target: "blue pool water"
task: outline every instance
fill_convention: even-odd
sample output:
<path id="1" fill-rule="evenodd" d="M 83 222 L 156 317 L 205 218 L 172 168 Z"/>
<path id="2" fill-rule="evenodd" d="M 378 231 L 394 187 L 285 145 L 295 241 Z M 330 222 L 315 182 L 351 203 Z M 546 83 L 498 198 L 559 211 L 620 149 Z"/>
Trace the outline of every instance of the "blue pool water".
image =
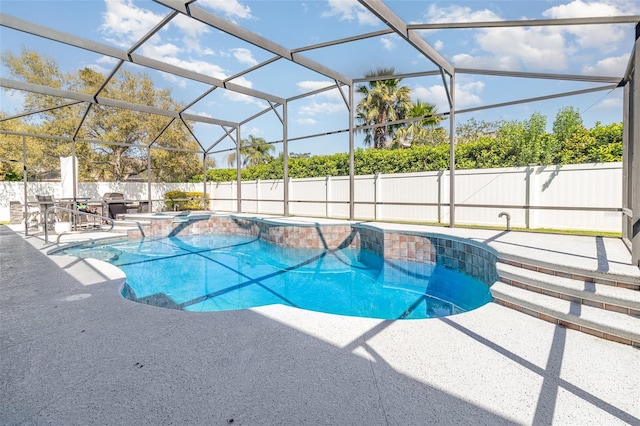
<path id="1" fill-rule="evenodd" d="M 352 316 L 388 319 L 419 319 L 452 315 L 480 307 L 491 300 L 489 288 L 480 281 L 462 273 L 430 264 L 397 260 L 386 260 L 370 251 L 355 249 L 326 250 L 286 248 L 272 245 L 253 237 L 225 235 L 198 235 L 192 236 L 146 239 L 106 245 L 81 246 L 67 249 L 62 253 L 82 257 L 91 257 L 110 262 L 123 270 L 127 277 L 123 295 L 133 300 L 156 305 L 191 311 L 220 311 L 242 309 L 273 304 L 282 304 L 309 310 Z"/>

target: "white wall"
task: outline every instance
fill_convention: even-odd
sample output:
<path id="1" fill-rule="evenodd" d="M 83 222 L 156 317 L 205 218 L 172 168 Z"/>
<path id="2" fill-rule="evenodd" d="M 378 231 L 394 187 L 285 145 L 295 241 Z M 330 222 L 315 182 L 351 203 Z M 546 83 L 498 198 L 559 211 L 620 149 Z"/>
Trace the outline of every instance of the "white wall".
<path id="1" fill-rule="evenodd" d="M 606 163 L 578 165 L 505 168 L 456 171 L 456 224 L 505 226 L 505 219 L 497 217 L 500 212 L 509 212 L 512 226 L 519 227 L 591 230 L 620 232 L 621 228 L 621 212 L 568 211 L 544 209 L 531 209 L 528 214 L 522 206 L 597 207 L 618 208 L 622 207 L 622 163 Z M 357 219 L 435 222 L 449 223 L 449 171 L 400 174 L 356 176 L 354 180 L 355 214 Z M 345 218 L 349 217 L 349 178 L 345 176 L 301 179 L 289 179 L 289 211 L 291 215 Z M 284 182 L 279 180 L 242 181 L 242 211 L 248 213 L 284 214 Z M 123 192 L 128 199 L 147 199 L 147 183 L 79 183 L 79 196 L 100 199 L 105 192 Z M 236 211 L 237 182 L 219 183 L 209 182 L 206 191 L 212 199 L 211 209 L 221 211 Z M 19 182 L 0 182 L 0 221 L 9 221 L 9 200 L 23 200 L 23 184 Z M 196 183 L 152 184 L 152 198 L 161 200 L 165 192 L 171 190 L 202 191 L 204 185 Z M 28 183 L 29 194 L 50 194 L 58 197 L 62 189 L 59 183 Z M 466 204 L 496 205 L 498 207 L 465 207 Z M 163 203 L 154 203 L 154 210 L 163 209 Z M 403 205 L 399 203 L 422 204 L 418 205 Z"/>
<path id="2" fill-rule="evenodd" d="M 78 184 L 78 197 L 94 200 L 101 200 L 104 193 L 115 192 L 123 193 L 126 199 L 135 200 L 148 200 L 148 183 L 99 182 L 82 183 Z M 10 215 L 9 207 L 11 201 L 24 202 L 24 182 L 12 182 L 0 181 L 0 221 L 10 221 Z M 202 192 L 204 188 L 203 183 L 160 183 L 151 185 L 151 200 L 163 200 L 165 192 L 176 190 Z M 56 198 L 61 198 L 63 188 L 59 182 L 27 182 L 27 189 L 28 195 L 52 195 Z M 153 211 L 161 211 L 164 207 L 164 202 L 158 201 L 153 203 Z M 208 195 L 212 194 L 209 188 Z"/>

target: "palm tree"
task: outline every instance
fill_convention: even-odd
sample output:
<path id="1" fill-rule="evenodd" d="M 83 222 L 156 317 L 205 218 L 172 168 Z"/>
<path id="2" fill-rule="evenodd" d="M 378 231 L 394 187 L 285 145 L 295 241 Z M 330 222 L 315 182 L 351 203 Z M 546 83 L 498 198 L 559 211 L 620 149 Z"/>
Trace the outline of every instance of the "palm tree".
<path id="1" fill-rule="evenodd" d="M 434 116 L 437 110 L 435 105 L 417 99 L 406 113 L 407 118 L 416 118 L 417 120 L 412 121 L 405 126 L 397 129 L 394 134 L 392 147 L 401 148 L 405 148 L 415 144 L 423 145 L 428 144 L 433 144 L 431 134 L 436 125 L 443 119 L 440 117 Z"/>
<path id="2" fill-rule="evenodd" d="M 241 163 L 243 168 L 255 165 L 267 163 L 273 159 L 271 152 L 275 151 L 274 146 L 269 144 L 262 138 L 249 135 L 249 139 L 242 139 L 240 143 L 240 149 Z M 234 166 L 236 163 L 236 150 L 227 157 L 228 166 Z"/>
<path id="3" fill-rule="evenodd" d="M 411 104 L 409 87 L 399 85 L 402 79 L 387 79 L 370 81 L 368 85 L 357 86 L 357 92 L 364 97 L 358 104 L 356 110 L 356 119 L 363 125 L 381 125 L 376 127 L 364 129 L 365 135 L 364 145 L 373 144 L 374 148 L 385 148 L 387 137 L 392 135 L 399 125 L 384 125 L 385 123 L 405 118 Z M 394 72 L 394 68 L 388 69 L 379 69 L 375 72 L 368 73 L 366 77 L 392 76 Z"/>

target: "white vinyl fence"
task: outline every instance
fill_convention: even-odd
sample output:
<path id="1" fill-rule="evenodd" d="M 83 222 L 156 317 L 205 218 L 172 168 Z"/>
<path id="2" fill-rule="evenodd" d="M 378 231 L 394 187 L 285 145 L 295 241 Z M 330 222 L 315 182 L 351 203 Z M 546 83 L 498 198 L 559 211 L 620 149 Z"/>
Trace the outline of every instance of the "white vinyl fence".
<path id="1" fill-rule="evenodd" d="M 564 166 L 541 166 L 493 169 L 457 170 L 455 174 L 456 208 L 455 223 L 495 226 L 505 226 L 506 218 L 498 215 L 503 212 L 509 213 L 512 227 L 588 230 L 621 232 L 622 182 L 622 163 L 602 163 Z M 435 172 L 356 176 L 354 182 L 355 218 L 367 220 L 412 221 L 438 223 L 449 223 L 449 170 Z M 290 215 L 342 218 L 349 217 L 349 177 L 326 177 L 322 178 L 289 179 L 289 211 Z M 242 211 L 248 213 L 283 214 L 284 181 L 279 180 L 241 182 Z M 237 182 L 229 183 L 212 183 L 208 192 L 213 198 L 212 209 L 220 211 L 236 211 Z"/>
<path id="2" fill-rule="evenodd" d="M 501 212 L 509 213 L 512 227 L 588 230 L 621 232 L 622 182 L 622 163 L 605 163 L 561 166 L 541 166 L 493 169 L 457 170 L 455 175 L 456 207 L 455 223 L 495 226 L 506 226 L 505 217 L 498 217 Z M 355 217 L 362 220 L 380 220 L 449 223 L 449 171 L 400 174 L 356 176 L 354 181 Z M 349 177 L 289 179 L 289 211 L 290 215 L 322 217 L 349 218 Z M 241 212 L 282 215 L 284 211 L 284 182 L 279 180 L 242 181 L 241 194 Z M 147 199 L 148 183 L 79 183 L 77 196 L 100 199 L 105 192 L 123 192 L 127 199 Z M 211 210 L 235 212 L 237 207 L 237 182 L 207 183 L 207 194 L 213 199 L 210 206 Z M 0 221 L 9 221 L 9 201 L 23 201 L 23 182 L 0 182 Z M 172 190 L 203 191 L 203 185 L 195 183 L 152 184 L 152 200 L 162 200 L 165 192 Z M 48 183 L 28 183 L 29 194 L 47 194 L 58 196 L 62 188 L 58 182 Z M 163 210 L 163 203 L 154 201 L 154 211 Z"/>

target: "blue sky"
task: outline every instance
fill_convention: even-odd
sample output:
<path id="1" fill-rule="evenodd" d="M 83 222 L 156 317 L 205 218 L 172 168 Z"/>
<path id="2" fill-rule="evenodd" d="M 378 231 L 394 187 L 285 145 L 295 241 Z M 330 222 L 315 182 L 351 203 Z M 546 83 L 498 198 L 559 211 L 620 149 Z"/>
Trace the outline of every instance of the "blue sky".
<path id="1" fill-rule="evenodd" d="M 634 24 L 592 26 L 422 31 L 423 38 L 455 67 L 622 77 L 634 42 Z M 356 2 L 343 0 L 284 1 L 199 0 L 194 5 L 234 22 L 289 49 L 302 47 L 387 28 Z M 1 0 L 0 9 L 3 13 L 126 50 L 170 12 L 163 5 L 147 0 L 83 0 L 13 1 Z M 640 15 L 640 1 L 406 1 L 386 0 L 385 4 L 407 23 L 422 23 Z M 217 78 L 226 78 L 273 57 L 271 53 L 180 15 L 135 52 Z M 351 78 L 360 78 L 373 69 L 394 67 L 399 74 L 435 70 L 435 66 L 395 35 L 386 35 L 352 43 L 304 52 L 305 56 Z M 571 106 L 580 109 L 587 128 L 599 121 L 605 124 L 622 121 L 622 89 L 457 115 L 456 122 L 463 122 L 471 118 L 487 121 L 525 119 L 536 111 L 546 115 L 549 127 L 560 107 Z M 458 74 L 456 84 L 456 106 L 460 109 L 593 87 L 591 83 L 563 82 Z M 289 138 L 331 132 L 348 128 L 348 113 L 340 94 L 334 90 L 289 103 Z M 287 98 L 333 84 L 330 79 L 284 60 L 279 61 L 235 79 L 233 83 Z M 72 72 L 87 66 L 108 74 L 116 60 L 0 27 L 1 50 L 18 54 L 21 46 L 47 54 L 58 62 L 62 70 Z M 267 102 L 225 90 L 216 90 L 189 109 L 191 113 L 238 122 L 268 107 Z M 159 87 L 172 89 L 173 98 L 187 105 L 208 89 L 204 84 L 126 63 L 122 69 L 148 73 Z M 403 83 L 411 88 L 414 98 L 436 104 L 440 112 L 448 111 L 448 105 L 440 76 L 403 79 Z M 290 142 L 289 151 L 321 154 L 348 151 L 346 133 Z M 242 127 L 242 137 L 251 134 L 272 141 L 282 139 L 281 123 L 275 113 L 268 113 Z M 195 124 L 195 134 L 207 147 L 224 133 L 215 125 Z M 21 112 L 21 93 L 1 91 L 0 98 L 3 113 Z M 213 150 L 225 150 L 234 145 L 227 139 Z M 221 166 L 227 153 L 220 153 L 216 157 Z M 1 76 L 10 78 L 6 69 L 0 68 Z M 359 136 L 355 146 L 362 146 Z"/>

